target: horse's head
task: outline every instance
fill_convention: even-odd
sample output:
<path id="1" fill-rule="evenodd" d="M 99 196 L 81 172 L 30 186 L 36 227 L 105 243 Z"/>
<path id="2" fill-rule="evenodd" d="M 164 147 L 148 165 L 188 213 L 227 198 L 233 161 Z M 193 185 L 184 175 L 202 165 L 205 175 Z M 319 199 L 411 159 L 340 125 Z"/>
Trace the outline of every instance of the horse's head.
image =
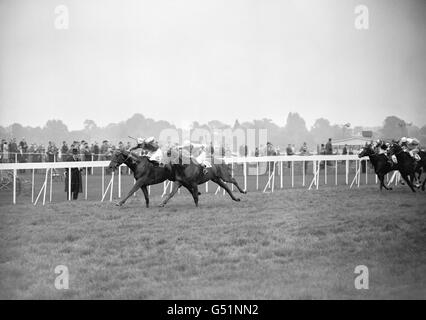
<path id="1" fill-rule="evenodd" d="M 126 162 L 131 156 L 131 153 L 127 151 L 117 150 L 112 155 L 112 157 L 109 165 L 109 169 L 115 170 L 116 169 L 122 164 Z"/>
<path id="2" fill-rule="evenodd" d="M 367 156 L 373 155 L 375 153 L 373 147 L 371 143 L 369 144 L 368 144 L 363 147 L 358 155 L 359 159 L 360 158 Z"/>

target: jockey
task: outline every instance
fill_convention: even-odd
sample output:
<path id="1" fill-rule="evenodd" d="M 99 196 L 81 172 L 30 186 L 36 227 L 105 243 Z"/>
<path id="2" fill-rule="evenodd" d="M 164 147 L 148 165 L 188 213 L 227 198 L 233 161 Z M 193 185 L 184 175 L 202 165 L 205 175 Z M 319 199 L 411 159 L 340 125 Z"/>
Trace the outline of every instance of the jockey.
<path id="1" fill-rule="evenodd" d="M 386 152 L 388 148 L 388 145 L 382 140 L 380 139 L 376 141 L 374 148 L 376 148 L 379 155 L 380 154 L 386 154 Z"/>
<path id="2" fill-rule="evenodd" d="M 163 161 L 163 155 L 162 151 L 154 137 L 150 137 L 146 138 L 138 138 L 137 140 L 137 144 L 136 146 L 131 148 L 129 151 L 132 151 L 138 149 L 142 149 L 150 161 L 158 163 L 160 165 L 164 165 Z"/>
<path id="3" fill-rule="evenodd" d="M 206 145 L 202 144 L 192 143 L 189 140 L 185 140 L 187 141 L 184 141 L 183 145 L 179 147 L 182 151 L 182 153 L 188 157 L 192 157 L 199 164 L 203 167 L 203 171 L 205 175 L 207 172 L 207 168 L 211 168 L 212 167 L 211 163 L 207 160 L 207 149 Z"/>
<path id="4" fill-rule="evenodd" d="M 409 153 L 414 159 L 418 161 L 420 160 L 420 156 L 418 155 L 419 149 L 419 142 L 416 138 L 412 138 L 402 137 L 399 142 L 400 145 L 404 151 Z"/>

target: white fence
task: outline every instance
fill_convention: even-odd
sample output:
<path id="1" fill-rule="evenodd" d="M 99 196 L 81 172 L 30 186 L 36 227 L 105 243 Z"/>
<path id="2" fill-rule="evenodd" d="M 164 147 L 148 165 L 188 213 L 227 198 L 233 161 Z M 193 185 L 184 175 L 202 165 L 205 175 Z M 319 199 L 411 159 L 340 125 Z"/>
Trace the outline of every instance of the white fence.
<path id="1" fill-rule="evenodd" d="M 259 190 L 259 164 L 264 163 L 268 163 L 272 164 L 267 172 L 268 178 L 267 184 L 263 187 L 263 192 L 274 191 L 275 185 L 275 178 L 278 174 L 280 180 L 280 187 L 283 188 L 283 163 L 291 163 L 291 186 L 294 187 L 294 164 L 298 162 L 302 163 L 302 185 L 305 186 L 307 181 L 307 176 L 305 170 L 305 163 L 311 163 L 313 170 L 312 180 L 310 181 L 308 189 L 319 188 L 320 166 L 321 162 L 334 163 L 334 184 L 337 185 L 338 169 L 339 162 L 344 162 L 345 170 L 345 183 L 351 188 L 356 184 L 359 188 L 361 177 L 361 161 L 369 161 L 368 157 L 360 158 L 356 155 L 319 155 L 301 156 L 295 155 L 293 156 L 274 156 L 252 157 L 240 157 L 224 158 L 225 162 L 232 165 L 232 173 L 235 164 L 243 165 L 243 181 L 244 189 L 247 189 L 248 164 L 255 164 L 256 168 L 254 174 L 256 177 L 256 190 Z M 16 182 L 18 170 L 32 170 L 31 193 L 31 197 L 32 203 L 36 204 L 43 193 L 43 206 L 46 201 L 46 194 L 49 186 L 49 201 L 52 201 L 52 181 L 54 169 L 86 168 L 86 172 L 84 181 L 86 186 L 83 188 L 85 195 L 85 199 L 87 199 L 87 192 L 88 168 L 103 168 L 102 173 L 102 196 L 101 201 L 105 200 L 108 190 L 110 193 L 109 197 L 112 202 L 114 183 L 114 172 L 112 172 L 111 179 L 105 189 L 105 177 L 104 168 L 109 166 L 110 161 L 79 161 L 77 162 L 55 162 L 33 163 L 4 163 L 0 164 L 0 171 L 8 170 L 12 172 L 12 190 L 13 204 L 16 204 Z M 34 171 L 40 169 L 46 169 L 44 182 L 36 198 L 34 187 Z M 350 161 L 355 163 L 355 174 L 350 184 L 349 183 L 350 168 L 349 165 Z M 121 198 L 121 170 L 118 170 L 118 197 Z M 168 187 L 172 187 L 171 181 L 165 181 L 163 185 L 163 196 L 167 191 Z M 324 182 L 327 184 L 328 173 L 327 164 L 324 167 Z M 368 183 L 368 170 L 365 170 L 365 183 Z M 68 190 L 71 190 L 71 179 L 68 179 Z M 395 173 L 390 180 L 388 178 L 389 184 L 395 179 Z M 71 200 L 71 192 L 68 192 L 68 200 Z M 206 193 L 208 190 L 208 184 L 206 184 Z M 221 189 L 218 186 L 216 193 Z M 374 181 L 377 183 L 377 176 Z M 276 171 L 278 167 L 278 173 Z"/>

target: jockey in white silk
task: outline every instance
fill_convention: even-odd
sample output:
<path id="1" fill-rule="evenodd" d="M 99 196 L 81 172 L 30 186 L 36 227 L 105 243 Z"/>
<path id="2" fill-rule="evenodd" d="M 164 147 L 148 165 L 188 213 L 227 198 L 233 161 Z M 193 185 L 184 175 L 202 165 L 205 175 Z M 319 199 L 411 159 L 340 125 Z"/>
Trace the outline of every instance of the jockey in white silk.
<path id="1" fill-rule="evenodd" d="M 182 154 L 187 157 L 189 157 L 190 156 L 193 160 L 194 158 L 196 162 L 204 167 L 204 172 L 206 172 L 206 168 L 210 168 L 212 167 L 211 162 L 207 160 L 207 148 L 205 144 L 192 143 L 188 140 L 184 141 L 183 145 L 179 147 L 177 147 L 183 150 Z"/>
<path id="2" fill-rule="evenodd" d="M 405 152 L 408 152 L 414 159 L 418 161 L 420 160 L 420 156 L 418 155 L 420 142 L 416 138 L 412 138 L 402 137 L 399 143 Z"/>
<path id="3" fill-rule="evenodd" d="M 137 141 L 137 146 L 134 147 L 129 150 L 132 151 L 137 149 L 141 149 L 146 152 L 145 156 L 146 155 L 150 161 L 158 162 L 160 165 L 164 165 L 163 160 L 163 153 L 158 143 L 155 139 L 154 137 L 149 137 L 147 138 L 138 138 Z"/>
<path id="4" fill-rule="evenodd" d="M 380 140 L 377 140 L 374 146 L 375 149 L 377 149 L 377 152 L 380 154 L 387 154 L 387 150 L 388 146 L 385 142 L 379 139 Z"/>

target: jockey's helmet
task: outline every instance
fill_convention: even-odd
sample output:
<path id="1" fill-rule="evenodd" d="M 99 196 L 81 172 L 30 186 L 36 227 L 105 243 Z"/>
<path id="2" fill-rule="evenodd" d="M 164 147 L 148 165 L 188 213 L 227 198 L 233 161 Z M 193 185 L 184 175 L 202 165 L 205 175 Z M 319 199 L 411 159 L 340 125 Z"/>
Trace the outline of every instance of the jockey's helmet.
<path id="1" fill-rule="evenodd" d="M 142 138 L 137 138 L 137 143 L 140 144 L 144 143 L 144 139 Z"/>

